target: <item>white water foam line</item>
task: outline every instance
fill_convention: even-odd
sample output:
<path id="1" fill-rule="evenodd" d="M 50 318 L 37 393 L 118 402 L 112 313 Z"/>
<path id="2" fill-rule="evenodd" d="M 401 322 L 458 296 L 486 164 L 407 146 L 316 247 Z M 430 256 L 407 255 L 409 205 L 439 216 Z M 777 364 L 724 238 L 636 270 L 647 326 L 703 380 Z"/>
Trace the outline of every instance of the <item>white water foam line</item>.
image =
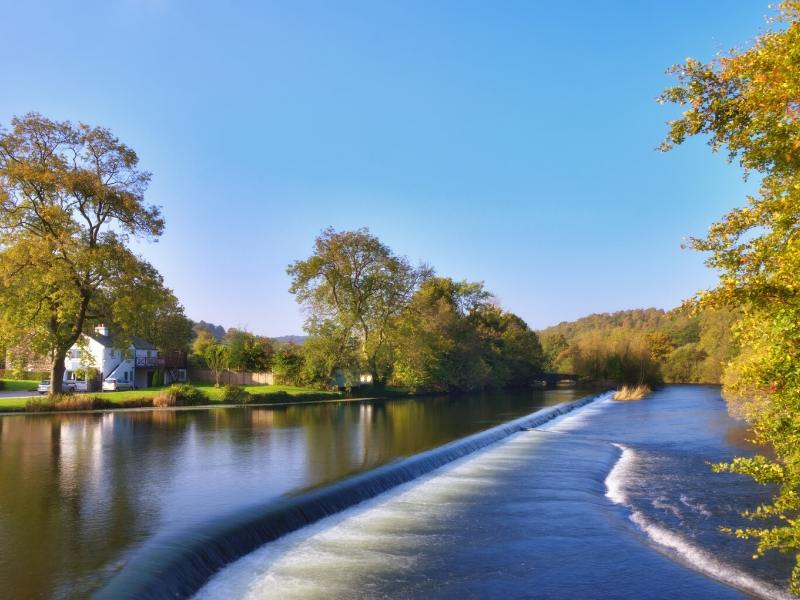
<path id="1" fill-rule="evenodd" d="M 649 521 L 644 514 L 633 508 L 626 491 L 626 484 L 631 480 L 639 457 L 634 450 L 624 445 L 613 444 L 622 451 L 620 457 L 605 480 L 606 495 L 613 503 L 626 507 L 630 512 L 629 519 L 664 553 L 685 565 L 711 578 L 743 591 L 772 600 L 797 600 L 791 594 L 773 585 L 750 576 L 731 565 L 719 560 L 711 553 L 697 546 L 679 534 Z"/>
<path id="2" fill-rule="evenodd" d="M 206 526 L 179 533 L 171 540 L 158 540 L 139 549 L 126 566 L 107 586 L 96 593 L 93 598 L 119 600 L 123 598 L 159 600 L 190 597 L 220 570 L 270 542 L 377 496 L 526 430 L 531 429 L 607 396 L 603 394 L 545 408 L 523 417 L 399 461 L 390 463 L 306 494 L 248 509 L 224 519 L 211 522 Z"/>
<path id="3" fill-rule="evenodd" d="M 591 421 L 595 415 L 608 409 L 610 405 L 618 404 L 613 399 L 614 392 L 610 391 L 599 395 L 595 401 L 590 404 L 583 407 L 579 410 L 566 413 L 556 417 L 535 428 L 538 430 L 562 433 L 568 433 L 585 424 Z"/>
<path id="4" fill-rule="evenodd" d="M 266 545 L 229 566 L 213 578 L 194 596 L 194 600 L 220 600 L 231 598 L 250 600 L 326 600 L 330 598 L 365 597 L 361 588 L 366 580 L 384 573 L 401 574 L 414 568 L 417 554 L 414 549 L 438 543 L 435 534 L 426 533 L 427 525 L 456 517 L 464 498 L 477 488 L 492 487 L 498 473 L 509 468 L 508 460 L 516 454 L 525 455 L 530 451 L 531 439 L 526 438 L 524 445 L 518 445 L 522 431 L 495 445 L 486 447 L 386 493 L 296 531 Z"/>
<path id="5" fill-rule="evenodd" d="M 519 432 L 504 439 L 500 444 L 485 447 L 385 493 L 275 540 L 226 567 L 197 592 L 193 600 L 213 600 L 231 598 L 244 598 L 250 600 L 288 599 L 309 600 L 352 596 L 356 581 L 377 573 L 414 568 L 414 559 L 404 551 L 409 548 L 436 542 L 428 537 L 408 533 L 409 529 L 425 529 L 424 524 L 451 517 L 459 508 L 462 498 L 478 487 L 492 486 L 495 474 L 509 467 L 507 460 L 512 455 L 530 453 L 530 438 L 521 446 L 515 447 Z M 545 429 L 550 423 L 577 418 L 592 405 L 612 397 L 610 392 L 599 396 L 549 408 L 524 419 L 533 430 Z"/>

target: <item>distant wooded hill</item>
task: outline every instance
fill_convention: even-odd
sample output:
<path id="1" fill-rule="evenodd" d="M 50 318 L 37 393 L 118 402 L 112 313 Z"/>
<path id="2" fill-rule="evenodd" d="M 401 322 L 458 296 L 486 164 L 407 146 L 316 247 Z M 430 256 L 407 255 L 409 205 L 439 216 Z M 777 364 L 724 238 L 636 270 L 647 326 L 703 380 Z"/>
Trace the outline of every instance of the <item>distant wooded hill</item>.
<path id="1" fill-rule="evenodd" d="M 613 380 L 633 383 L 639 381 L 651 382 L 720 383 L 724 364 L 736 357 L 737 349 L 730 329 L 738 316 L 730 310 L 706 310 L 692 316 L 681 310 L 664 311 L 660 309 L 648 308 L 589 315 L 575 321 L 561 323 L 538 332 L 550 368 L 556 371 L 576 374 L 585 378 Z"/>
<path id="2" fill-rule="evenodd" d="M 286 335 L 272 338 L 276 343 L 289 344 L 302 345 L 308 339 L 308 335 Z"/>
<path id="3" fill-rule="evenodd" d="M 200 331 L 205 331 L 211 336 L 218 341 L 223 341 L 226 335 L 227 331 L 225 327 L 201 320 L 202 321 L 193 321 L 192 325 L 196 335 Z M 289 344 L 302 345 L 309 336 L 303 335 L 286 335 L 282 336 L 270 338 L 275 342 L 279 344 Z"/>

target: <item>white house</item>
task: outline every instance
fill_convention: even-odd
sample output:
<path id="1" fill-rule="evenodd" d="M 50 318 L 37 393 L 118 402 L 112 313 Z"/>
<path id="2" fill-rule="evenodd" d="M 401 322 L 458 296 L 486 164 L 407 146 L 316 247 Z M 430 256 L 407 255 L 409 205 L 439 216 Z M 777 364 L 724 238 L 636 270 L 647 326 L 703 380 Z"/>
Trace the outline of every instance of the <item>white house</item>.
<path id="1" fill-rule="evenodd" d="M 100 381 L 115 380 L 123 387 L 143 388 L 152 386 L 156 372 L 164 367 L 164 362 L 155 346 L 141 338 L 133 336 L 127 349 L 116 348 L 108 327 L 100 324 L 92 333 L 83 335 L 81 340 L 71 348 L 65 360 L 66 371 L 65 376 L 66 380 L 88 381 L 90 369 L 95 371 Z M 178 378 L 165 373 L 165 383 Z M 185 379 L 185 372 L 181 374 Z"/>

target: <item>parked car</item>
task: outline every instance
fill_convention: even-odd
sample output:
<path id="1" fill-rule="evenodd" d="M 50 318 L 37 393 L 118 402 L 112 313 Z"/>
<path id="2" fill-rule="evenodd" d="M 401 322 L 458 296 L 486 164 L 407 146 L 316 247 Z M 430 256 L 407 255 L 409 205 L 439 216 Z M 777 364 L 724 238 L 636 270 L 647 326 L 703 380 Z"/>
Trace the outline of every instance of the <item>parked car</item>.
<path id="1" fill-rule="evenodd" d="M 41 380 L 37 387 L 37 392 L 40 394 L 45 394 L 50 392 L 50 379 L 45 379 Z M 77 390 L 76 381 L 66 380 L 62 382 L 62 392 L 74 392 Z"/>
<path id="2" fill-rule="evenodd" d="M 102 386 L 102 391 L 112 391 L 129 390 L 133 389 L 133 382 L 121 381 L 115 378 L 108 378 L 103 381 Z"/>
<path id="3" fill-rule="evenodd" d="M 67 382 L 73 387 L 75 392 L 85 392 L 89 391 L 88 388 L 88 382 L 78 379 L 73 380 L 67 380 Z"/>

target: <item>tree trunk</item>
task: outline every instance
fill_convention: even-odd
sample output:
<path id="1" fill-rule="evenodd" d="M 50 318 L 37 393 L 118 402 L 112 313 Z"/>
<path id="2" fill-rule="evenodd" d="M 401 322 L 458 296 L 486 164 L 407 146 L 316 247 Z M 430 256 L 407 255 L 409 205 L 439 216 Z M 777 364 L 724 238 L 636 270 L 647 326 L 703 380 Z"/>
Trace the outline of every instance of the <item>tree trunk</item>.
<path id="1" fill-rule="evenodd" d="M 59 349 L 55 351 L 50 374 L 50 395 L 54 395 L 61 394 L 63 390 L 62 384 L 65 371 L 65 366 L 66 350 Z"/>
<path id="2" fill-rule="evenodd" d="M 379 377 L 377 369 L 373 368 L 369 370 L 372 380 L 372 384 L 373 390 L 378 391 L 384 391 L 386 384 L 386 380 Z"/>

